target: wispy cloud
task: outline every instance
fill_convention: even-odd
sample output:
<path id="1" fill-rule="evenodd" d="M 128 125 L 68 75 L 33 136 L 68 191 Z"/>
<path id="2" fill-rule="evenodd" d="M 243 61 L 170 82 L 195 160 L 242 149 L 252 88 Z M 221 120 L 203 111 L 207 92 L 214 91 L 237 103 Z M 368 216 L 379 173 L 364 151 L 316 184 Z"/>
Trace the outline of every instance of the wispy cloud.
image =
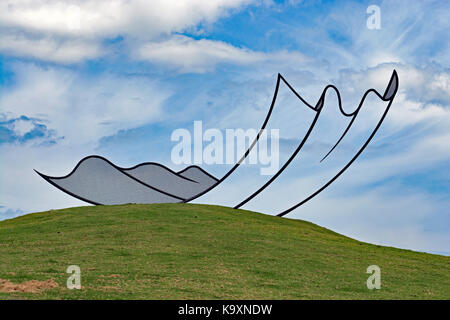
<path id="1" fill-rule="evenodd" d="M 53 1 L 37 2 L 25 0 L 19 1 L 1 1 L 0 6 L 0 27 L 2 31 L 0 37 L 0 51 L 13 56 L 34 58 L 40 60 L 69 64 L 99 57 L 105 54 L 107 50 L 102 44 L 102 40 L 123 36 L 139 41 L 153 39 L 163 36 L 169 36 L 174 32 L 181 32 L 195 28 L 200 24 L 208 24 L 228 14 L 229 10 L 237 9 L 253 2 L 249 0 L 236 0 L 152 1 L 143 1 L 139 0 L 131 1 L 118 0 L 112 1 Z"/>
<path id="2" fill-rule="evenodd" d="M 64 137 L 63 143 L 75 144 L 92 143 L 97 143 L 102 137 L 110 135 L 122 130 L 130 129 L 157 120 L 161 113 L 162 102 L 170 95 L 169 89 L 161 84 L 143 77 L 135 76 L 118 76 L 107 73 L 87 79 L 70 69 L 59 67 L 42 67 L 28 63 L 20 63 L 13 67 L 17 80 L 16 84 L 0 97 L 0 109 L 9 117 L 19 117 L 23 115 L 40 119 L 56 132 L 58 136 Z"/>
<path id="3" fill-rule="evenodd" d="M 257 63 L 271 62 L 280 63 L 287 61 L 294 63 L 303 63 L 308 60 L 305 56 L 298 52 L 289 52 L 285 51 L 270 53 L 255 52 L 246 48 L 238 48 L 221 41 L 214 41 L 205 39 L 195 40 L 186 36 L 176 35 L 165 41 L 159 42 L 154 42 L 142 45 L 138 50 L 137 57 L 151 62 L 157 64 L 161 64 L 169 68 L 172 68 L 181 72 L 196 72 L 201 73 L 214 70 L 216 65 L 225 63 L 241 65 L 251 65 Z"/>
<path id="4" fill-rule="evenodd" d="M 0 51 L 8 55 L 30 58 L 47 61 L 66 64 L 76 63 L 90 59 L 96 58 L 103 55 L 105 50 L 102 48 L 100 43 L 93 41 L 78 39 L 60 39 L 48 36 L 32 37 L 22 33 L 13 33 L 9 31 L 0 33 Z"/>
<path id="5" fill-rule="evenodd" d="M 134 36 L 157 36 L 162 33 L 180 32 L 196 26 L 201 23 L 212 23 L 220 17 L 226 15 L 230 10 L 239 8 L 254 2 L 250 0 L 164 0 L 145 1 L 141 0 L 129 1 L 124 0 L 104 1 L 89 0 L 85 1 L 58 0 L 39 2 L 24 0 L 17 1 L 3 1 L 0 5 L 0 25 L 7 27 L 23 29 L 32 32 L 48 33 L 71 36 L 98 37 L 108 37 L 120 34 L 126 34 Z"/>

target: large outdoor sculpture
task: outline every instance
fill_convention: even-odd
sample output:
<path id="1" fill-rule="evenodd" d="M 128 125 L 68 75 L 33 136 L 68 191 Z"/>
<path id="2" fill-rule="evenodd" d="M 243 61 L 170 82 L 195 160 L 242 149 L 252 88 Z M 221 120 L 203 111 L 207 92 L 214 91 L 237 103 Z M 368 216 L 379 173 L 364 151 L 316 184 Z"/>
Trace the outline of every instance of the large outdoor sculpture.
<path id="1" fill-rule="evenodd" d="M 322 157 L 323 161 L 337 148 L 344 137 L 348 133 L 361 110 L 368 95 L 372 93 L 387 104 L 384 112 L 368 138 L 358 150 L 348 163 L 344 166 L 324 184 L 304 199 L 298 199 L 297 203 L 286 208 L 277 214 L 283 216 L 310 200 L 325 189 L 334 181 L 356 160 L 373 138 L 386 116 L 397 92 L 399 83 L 395 69 L 383 95 L 372 89 L 366 91 L 356 109 L 349 114 L 344 111 L 338 89 L 332 85 L 326 86 L 315 105 L 311 105 L 300 96 L 279 73 L 273 98 L 265 119 L 258 134 L 246 151 L 227 173 L 218 179 L 197 166 L 190 166 L 179 172 L 175 172 L 161 164 L 149 162 L 140 164 L 130 168 L 120 168 L 101 156 L 89 156 L 81 160 L 70 174 L 62 177 L 52 177 L 35 171 L 47 181 L 61 190 L 74 197 L 92 204 L 99 205 L 134 203 L 166 203 L 189 202 L 200 197 L 212 190 L 228 178 L 241 164 L 258 142 L 262 132 L 270 121 L 281 81 L 285 83 L 303 104 L 315 112 L 314 118 L 306 134 L 292 154 L 276 173 L 269 178 L 263 185 L 255 186 L 255 190 L 249 195 L 245 197 L 233 207 L 238 209 L 255 197 L 279 177 L 290 164 L 293 159 L 298 156 L 313 130 L 325 104 L 326 94 L 329 90 L 334 90 L 337 96 L 338 106 L 342 115 L 350 118 L 350 122 L 332 148 Z"/>

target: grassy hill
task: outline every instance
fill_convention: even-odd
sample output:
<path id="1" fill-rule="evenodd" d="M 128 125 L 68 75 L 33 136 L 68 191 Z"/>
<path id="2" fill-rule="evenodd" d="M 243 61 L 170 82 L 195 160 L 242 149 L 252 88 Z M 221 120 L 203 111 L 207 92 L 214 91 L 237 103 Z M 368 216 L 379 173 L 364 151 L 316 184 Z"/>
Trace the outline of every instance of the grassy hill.
<path id="1" fill-rule="evenodd" d="M 308 222 L 274 217 L 252 212 L 215 206 L 184 204 L 159 204 L 155 205 L 132 205 L 81 207 L 32 214 L 0 222 L 0 298 L 57 299 L 243 299 L 450 299 L 450 258 L 446 257 L 362 243 Z M 381 267 L 381 290 L 368 290 L 366 286 L 366 268 L 373 263 Z M 68 265 L 79 265 L 82 273 L 82 290 L 68 290 L 66 286 Z"/>

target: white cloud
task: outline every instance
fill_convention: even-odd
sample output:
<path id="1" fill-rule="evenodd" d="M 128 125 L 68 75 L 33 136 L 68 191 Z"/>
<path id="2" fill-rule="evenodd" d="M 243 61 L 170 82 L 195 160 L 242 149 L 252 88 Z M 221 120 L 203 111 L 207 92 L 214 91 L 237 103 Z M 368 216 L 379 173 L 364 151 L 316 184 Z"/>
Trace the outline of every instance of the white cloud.
<path id="1" fill-rule="evenodd" d="M 104 50 L 101 48 L 100 44 L 94 41 L 88 41 L 80 39 L 58 39 L 49 36 L 41 37 L 31 37 L 24 34 L 16 33 L 0 33 L 0 51 L 10 55 L 26 57 L 60 63 L 76 63 L 88 59 L 95 58 L 103 54 Z"/>
<path id="2" fill-rule="evenodd" d="M 450 74 L 449 70 L 435 64 L 418 67 L 408 64 L 387 63 L 361 71 L 349 70 L 349 69 L 341 71 L 337 80 L 338 86 L 341 90 L 344 105 L 356 103 L 360 98 L 363 92 L 369 88 L 374 88 L 383 95 L 387 82 L 393 70 L 397 71 L 399 78 L 399 89 L 384 125 L 390 125 L 398 130 L 414 124 L 427 122 L 430 124 L 437 121 L 449 123 L 449 113 L 448 108 L 450 101 L 450 91 L 448 90 L 449 84 Z M 369 109 L 370 112 L 374 109 Z"/>
<path id="3" fill-rule="evenodd" d="M 245 48 L 238 48 L 223 42 L 204 39 L 197 40 L 184 36 L 178 35 L 172 37 L 166 41 L 149 43 L 142 46 L 138 49 L 136 55 L 138 59 L 148 60 L 153 63 L 164 65 L 182 72 L 198 72 L 200 73 L 214 70 L 217 64 L 222 63 L 229 63 L 246 65 L 263 62 L 284 62 L 288 61 L 294 63 L 305 62 L 308 58 L 297 52 L 292 52 L 284 51 L 269 53 L 256 52 Z"/>
<path id="4" fill-rule="evenodd" d="M 36 1 L 30 0 L 10 0 L 0 2 L 0 25 L 22 29 L 33 32 L 92 37 L 104 37 L 125 34 L 136 36 L 151 36 L 182 31 L 203 22 L 212 22 L 224 15 L 231 9 L 235 9 L 254 1 L 248 0 L 154 0 L 150 1 L 138 0 L 131 1 L 125 0 L 87 0 L 83 1 L 59 0 Z"/>
<path id="5" fill-rule="evenodd" d="M 0 6 L 0 38 L 0 51 L 13 56 L 27 57 L 59 63 L 75 63 L 104 55 L 108 51 L 100 44 L 104 39 L 121 36 L 131 40 L 127 43 L 148 43 L 139 52 L 160 62 L 167 62 L 171 58 L 180 59 L 180 55 L 187 54 L 189 61 L 182 67 L 193 70 L 202 69 L 209 66 L 199 65 L 200 58 L 224 59 L 230 62 L 243 63 L 257 59 L 259 54 L 243 51 L 221 42 L 206 41 L 188 45 L 180 43 L 180 37 L 171 38 L 172 33 L 193 30 L 204 24 L 209 24 L 237 9 L 255 2 L 254 0 L 155 0 L 151 1 L 135 0 L 131 1 L 125 0 L 101 1 L 97 0 L 73 1 L 35 1 L 21 0 L 19 1 L 1 1 Z M 161 57 L 158 52 L 167 52 L 169 49 L 169 57 Z M 170 39 L 165 42 L 151 42 L 161 38 Z M 199 58 L 193 61 L 194 54 L 199 54 Z M 157 52 L 149 55 L 149 49 Z M 237 53 L 235 58 L 230 56 Z"/>
<path id="6" fill-rule="evenodd" d="M 252 0 L 196 0 L 184 1 L 180 0 L 128 1 L 124 0 L 104 1 L 44 1 L 40 2 L 22 0 L 0 2 L 0 51 L 10 55 L 66 64 L 76 63 L 106 55 L 110 49 L 101 44 L 104 39 L 121 36 L 127 40 L 124 47 L 126 52 L 131 49 L 131 54 L 138 58 L 166 66 L 181 72 L 201 72 L 212 71 L 218 63 L 227 63 L 243 65 L 257 62 L 280 61 L 288 61 L 292 63 L 305 62 L 305 57 L 300 53 L 284 51 L 269 53 L 256 52 L 245 48 L 238 48 L 224 42 L 203 39 L 197 40 L 174 34 L 188 30 L 193 31 L 205 24 L 209 24 L 237 9 L 253 3 L 259 4 L 264 2 Z"/>
<path id="7" fill-rule="evenodd" d="M 265 59 L 264 54 L 251 51 L 247 49 L 240 49 L 223 42 L 203 39 L 197 40 L 184 36 L 174 36 L 167 41 L 150 43 L 143 46 L 138 50 L 138 57 L 149 61 L 174 67 L 179 69 L 183 72 L 200 72 L 211 71 L 218 62 L 231 62 L 239 64 L 246 64 L 261 61 Z"/>
<path id="8" fill-rule="evenodd" d="M 12 124 L 12 129 L 17 136 L 23 136 L 34 128 L 34 124 L 32 122 L 19 119 Z"/>
<path id="9" fill-rule="evenodd" d="M 54 130 L 59 137 L 64 137 L 63 143 L 71 144 L 96 143 L 102 137 L 114 134 L 120 130 L 130 129 L 157 120 L 161 115 L 161 104 L 169 95 L 169 90 L 164 88 L 156 82 L 137 76 L 122 77 L 109 74 L 103 74 L 90 79 L 86 79 L 69 69 L 63 68 L 42 68 L 32 64 L 17 64 L 14 69 L 17 79 L 17 84 L 6 92 L 0 97 L 0 111 L 7 114 L 8 118 L 15 118 L 23 115 L 40 119 L 44 122 L 49 129 Z"/>

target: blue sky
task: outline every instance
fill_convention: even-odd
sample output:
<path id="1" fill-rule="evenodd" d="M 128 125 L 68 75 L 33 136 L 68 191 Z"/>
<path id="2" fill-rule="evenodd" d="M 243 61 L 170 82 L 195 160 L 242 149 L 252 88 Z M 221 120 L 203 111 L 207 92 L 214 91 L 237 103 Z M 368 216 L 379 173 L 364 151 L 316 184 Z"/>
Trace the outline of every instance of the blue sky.
<path id="1" fill-rule="evenodd" d="M 33 168 L 54 176 L 67 174 L 81 158 L 91 154 L 99 154 L 124 167 L 147 161 L 161 162 L 175 169 L 182 169 L 170 163 L 171 133 L 176 128 L 192 128 L 193 120 L 202 120 L 205 128 L 258 128 L 268 108 L 278 71 L 309 101 L 315 103 L 325 85 L 332 83 L 341 90 L 344 106 L 350 111 L 371 86 L 382 93 L 394 68 L 400 77 L 400 89 L 386 120 L 372 142 L 354 166 L 320 196 L 292 214 L 291 218 L 305 219 L 360 240 L 416 250 L 450 254 L 450 179 L 449 42 L 448 6 L 442 1 L 255 1 L 251 0 L 133 1 L 65 1 L 34 3 L 27 1 L 3 1 L 0 5 L 0 177 L 0 220 L 31 212 L 85 204 L 51 187 L 34 173 Z M 298 192 L 321 180 L 322 168 L 299 165 L 272 194 L 295 198 Z M 285 91 L 281 103 L 286 112 L 278 115 L 280 120 L 291 124 L 293 130 L 308 118 Z M 327 129 L 339 126 L 331 113 L 313 142 L 311 153 L 327 143 Z M 368 5 L 379 5 L 381 12 L 381 30 L 369 30 L 366 25 Z M 360 132 L 376 120 L 378 110 L 374 107 L 367 110 Z M 203 166 L 218 176 L 226 172 L 227 166 Z M 285 141 L 296 141 L 299 137 L 286 129 Z M 245 187 L 246 179 L 237 177 L 232 186 Z M 298 112 L 299 123 L 294 122 L 285 114 Z"/>

